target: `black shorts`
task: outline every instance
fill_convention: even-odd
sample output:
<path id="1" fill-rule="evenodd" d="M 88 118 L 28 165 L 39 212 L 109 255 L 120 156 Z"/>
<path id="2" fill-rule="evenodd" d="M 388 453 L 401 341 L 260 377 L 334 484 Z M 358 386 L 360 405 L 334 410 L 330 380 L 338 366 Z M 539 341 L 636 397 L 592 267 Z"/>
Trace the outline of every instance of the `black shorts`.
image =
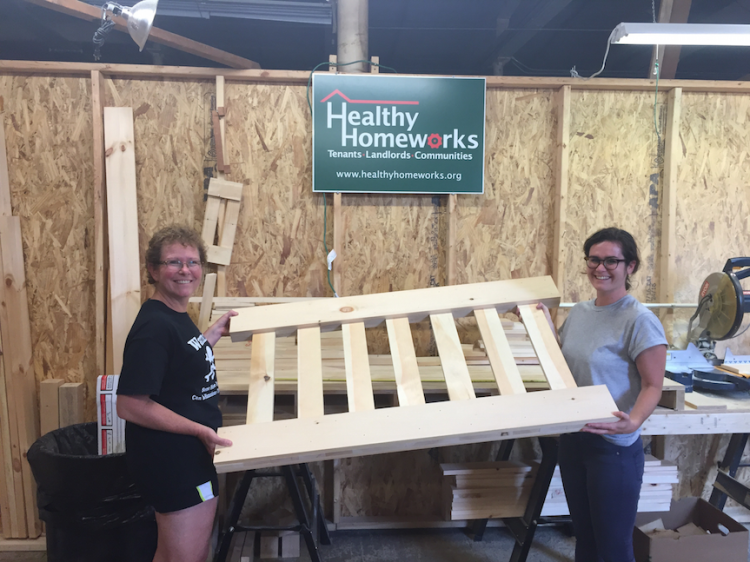
<path id="1" fill-rule="evenodd" d="M 218 479 L 212 458 L 201 441 L 196 437 L 152 430 L 129 423 L 126 426 L 126 457 L 130 473 L 137 487 L 158 513 L 167 513 L 177 511 L 197 505 L 218 495 Z"/>

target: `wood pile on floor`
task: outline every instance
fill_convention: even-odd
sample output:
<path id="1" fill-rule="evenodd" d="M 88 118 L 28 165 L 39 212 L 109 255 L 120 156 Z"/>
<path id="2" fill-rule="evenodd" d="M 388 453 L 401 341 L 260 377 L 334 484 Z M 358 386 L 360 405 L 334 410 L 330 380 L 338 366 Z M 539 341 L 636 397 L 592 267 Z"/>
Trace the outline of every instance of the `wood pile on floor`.
<path id="1" fill-rule="evenodd" d="M 510 461 L 499 462 L 442 464 L 443 482 L 443 512 L 445 520 L 464 520 L 519 517 L 523 516 L 537 472 L 537 463 L 527 464 Z M 647 455 L 638 511 L 643 512 L 669 511 L 673 485 L 679 482 L 677 466 Z M 556 466 L 541 514 L 546 517 L 569 515 L 568 508 L 558 466 Z"/>

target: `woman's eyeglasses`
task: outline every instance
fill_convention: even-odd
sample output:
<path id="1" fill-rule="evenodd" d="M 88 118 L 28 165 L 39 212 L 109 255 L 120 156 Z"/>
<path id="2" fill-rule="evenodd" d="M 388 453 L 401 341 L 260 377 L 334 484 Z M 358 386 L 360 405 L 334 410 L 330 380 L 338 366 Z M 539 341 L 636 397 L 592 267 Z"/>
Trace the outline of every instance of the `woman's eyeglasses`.
<path id="1" fill-rule="evenodd" d="M 189 269 L 196 269 L 202 265 L 200 261 L 190 260 L 186 262 L 182 262 L 181 260 L 168 260 L 166 261 L 162 261 L 157 263 L 164 265 L 171 270 L 176 271 L 180 271 L 185 264 Z"/>
<path id="2" fill-rule="evenodd" d="M 604 264 L 605 269 L 611 271 L 617 268 L 618 264 L 622 262 L 628 261 L 624 259 L 620 259 L 613 257 L 609 257 L 602 259 L 593 256 L 591 257 L 585 257 L 584 259 L 589 269 L 596 269 L 600 264 Z"/>

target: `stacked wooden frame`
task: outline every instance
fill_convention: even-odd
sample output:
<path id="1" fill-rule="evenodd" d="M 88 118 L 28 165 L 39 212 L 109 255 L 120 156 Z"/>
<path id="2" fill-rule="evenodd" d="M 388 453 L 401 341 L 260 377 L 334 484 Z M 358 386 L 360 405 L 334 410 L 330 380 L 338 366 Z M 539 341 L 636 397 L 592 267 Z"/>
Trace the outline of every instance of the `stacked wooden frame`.
<path id="1" fill-rule="evenodd" d="M 219 473 L 364 455 L 576 431 L 591 421 L 614 421 L 615 402 L 604 386 L 577 388 L 543 312 L 535 307 L 538 301 L 554 307 L 559 301 L 559 294 L 550 276 L 283 304 L 245 309 L 233 318 L 230 331 L 234 342 L 252 338 L 252 354 L 248 385 L 247 425 L 222 428 L 219 434 L 232 440 L 234 446 L 217 450 L 215 461 Z M 369 367 L 365 329 L 386 321 L 396 378 L 399 407 L 375 409 Z M 275 339 L 296 333 L 298 342 L 298 418 L 273 422 Z M 523 319 L 551 390 L 526 393 L 498 316 L 517 307 Z M 348 413 L 324 415 L 320 333 L 340 327 L 342 331 L 347 383 Z M 477 319 L 500 395 L 476 398 L 454 320 L 471 313 Z M 446 383 L 449 401 L 426 403 L 409 324 L 430 318 Z"/>

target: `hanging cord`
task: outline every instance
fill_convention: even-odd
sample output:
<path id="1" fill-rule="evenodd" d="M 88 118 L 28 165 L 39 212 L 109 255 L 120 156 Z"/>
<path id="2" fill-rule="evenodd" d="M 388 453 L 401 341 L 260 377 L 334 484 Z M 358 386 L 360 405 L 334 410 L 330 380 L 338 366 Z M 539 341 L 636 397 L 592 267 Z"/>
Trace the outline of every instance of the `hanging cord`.
<path id="1" fill-rule="evenodd" d="M 612 38 L 614 34 L 614 29 L 610 34 L 610 35 L 607 41 L 607 44 L 603 61 L 601 68 L 595 73 L 588 77 L 581 77 L 577 71 L 575 65 L 570 71 L 571 77 L 576 78 L 580 78 L 584 80 L 588 80 L 597 76 L 602 73 L 605 67 L 609 52 Z"/>
<path id="2" fill-rule="evenodd" d="M 115 25 L 115 22 L 111 20 L 107 20 L 102 22 L 101 26 L 96 31 L 93 38 L 94 48 L 94 57 L 95 61 L 99 61 L 101 57 L 100 49 L 104 44 L 109 33 Z"/>
<path id="3" fill-rule="evenodd" d="M 323 62 L 318 64 L 311 70 L 308 81 L 306 91 L 306 97 L 311 117 L 313 112 L 310 96 L 311 85 L 313 74 L 318 68 L 326 65 L 338 67 L 361 63 L 365 63 L 392 71 L 394 73 L 398 73 L 394 68 L 364 60 L 351 61 L 353 62 L 343 63 Z M 323 240 L 326 257 L 327 280 L 330 288 L 334 294 L 334 298 L 338 296 L 331 282 L 330 273 L 331 270 L 327 263 L 329 252 L 326 241 L 327 235 L 327 200 L 326 193 L 323 193 L 324 209 L 324 236 Z"/>

